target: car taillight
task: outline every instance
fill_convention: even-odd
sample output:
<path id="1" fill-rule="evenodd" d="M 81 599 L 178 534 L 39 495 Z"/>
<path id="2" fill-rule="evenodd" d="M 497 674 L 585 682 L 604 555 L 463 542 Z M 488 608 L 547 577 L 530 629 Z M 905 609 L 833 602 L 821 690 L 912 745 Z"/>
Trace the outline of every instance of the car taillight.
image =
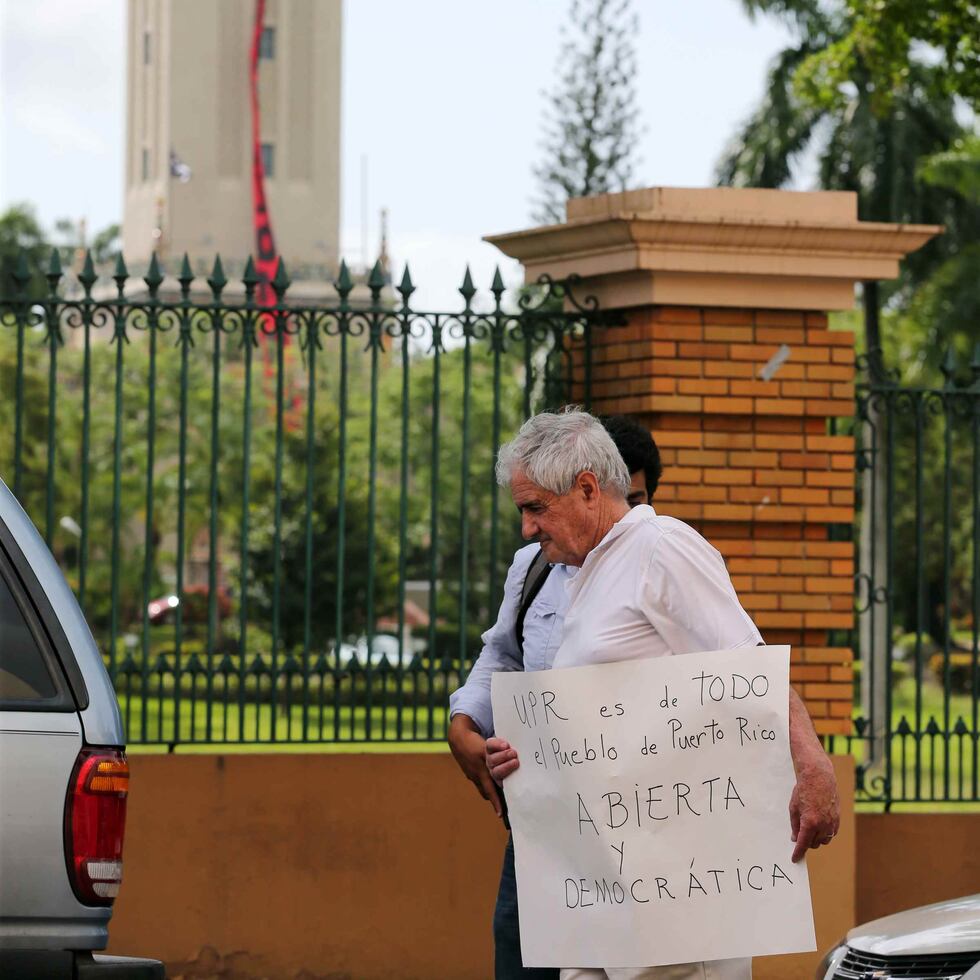
<path id="1" fill-rule="evenodd" d="M 81 902 L 88 905 L 110 906 L 118 893 L 122 877 L 122 853 L 129 778 L 129 768 L 124 752 L 115 749 L 83 748 L 79 754 L 71 779 L 65 817 L 65 840 L 69 874 L 74 892 Z"/>

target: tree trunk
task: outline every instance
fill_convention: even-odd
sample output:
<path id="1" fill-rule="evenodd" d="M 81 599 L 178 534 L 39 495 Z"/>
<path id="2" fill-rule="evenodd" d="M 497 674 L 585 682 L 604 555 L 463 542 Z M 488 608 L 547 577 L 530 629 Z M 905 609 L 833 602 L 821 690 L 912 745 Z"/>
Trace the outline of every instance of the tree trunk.
<path id="1" fill-rule="evenodd" d="M 865 350 L 870 362 L 875 366 L 880 365 L 881 351 L 879 320 L 879 290 L 877 281 L 865 281 L 862 285 L 862 297 L 864 318 L 865 340 Z"/>

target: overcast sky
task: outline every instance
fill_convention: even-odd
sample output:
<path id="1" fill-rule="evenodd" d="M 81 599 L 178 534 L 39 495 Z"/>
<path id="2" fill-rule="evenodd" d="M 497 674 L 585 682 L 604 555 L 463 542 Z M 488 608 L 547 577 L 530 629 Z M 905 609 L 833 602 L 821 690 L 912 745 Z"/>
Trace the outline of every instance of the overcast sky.
<path id="1" fill-rule="evenodd" d="M 380 207 L 390 210 L 391 251 L 397 272 L 407 259 L 420 288 L 416 305 L 459 306 L 455 291 L 468 261 L 481 287 L 487 286 L 495 261 L 502 261 L 509 281 L 519 279 L 519 270 L 480 240 L 481 236 L 530 226 L 535 189 L 531 168 L 540 156 L 543 91 L 551 84 L 567 0 L 346 0 L 344 7 L 341 242 L 343 255 L 359 263 L 361 255 L 361 158 L 367 156 L 370 252 L 376 251 Z M 123 189 L 125 0 L 0 0 L 0 210 L 19 200 L 33 203 L 46 226 L 60 217 L 87 218 L 92 231 L 121 219 Z M 786 30 L 769 20 L 748 21 L 738 0 L 634 0 L 640 16 L 638 93 L 644 133 L 635 185 L 708 186 L 723 145 L 760 96 L 770 57 L 790 40 Z"/>

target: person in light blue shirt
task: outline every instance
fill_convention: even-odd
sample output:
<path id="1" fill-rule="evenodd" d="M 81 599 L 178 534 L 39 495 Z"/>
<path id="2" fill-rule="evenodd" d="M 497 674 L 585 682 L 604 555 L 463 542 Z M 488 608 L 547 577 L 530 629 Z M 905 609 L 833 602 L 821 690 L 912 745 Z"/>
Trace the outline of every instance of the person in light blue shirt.
<path id="1" fill-rule="evenodd" d="M 504 585 L 504 595 L 495 624 L 482 636 L 483 648 L 464 685 L 450 696 L 450 718 L 462 714 L 470 718 L 485 739 L 494 732 L 490 699 L 491 676 L 496 671 L 525 670 L 529 671 L 550 669 L 561 640 L 561 629 L 566 604 L 564 586 L 575 570 L 565 565 L 555 564 L 527 611 L 523 626 L 523 659 L 517 644 L 516 625 L 524 582 L 532 563 L 540 551 L 540 546 L 535 542 L 516 551 Z M 492 799 L 495 789 L 491 781 L 486 798 Z"/>
<path id="2" fill-rule="evenodd" d="M 495 624 L 482 636 L 483 648 L 464 685 L 451 695 L 448 742 L 460 768 L 501 818 L 504 814 L 502 797 L 486 766 L 485 742 L 494 732 L 490 694 L 491 675 L 496 671 L 550 669 L 562 638 L 562 628 L 567 602 L 565 585 L 579 569 L 556 563 L 525 612 L 519 643 L 517 628 L 525 579 L 541 547 L 536 543 L 518 549 L 505 581 L 504 595 Z M 495 980 L 513 980 L 525 977 L 541 980 L 558 980 L 558 969 L 526 969 L 521 961 L 513 845 L 509 838 L 506 848 L 494 916 Z M 650 503 L 662 472 L 659 452 L 649 431 L 634 420 L 624 416 L 613 416 L 602 421 L 630 471 L 631 485 L 628 501 L 631 507 Z"/>

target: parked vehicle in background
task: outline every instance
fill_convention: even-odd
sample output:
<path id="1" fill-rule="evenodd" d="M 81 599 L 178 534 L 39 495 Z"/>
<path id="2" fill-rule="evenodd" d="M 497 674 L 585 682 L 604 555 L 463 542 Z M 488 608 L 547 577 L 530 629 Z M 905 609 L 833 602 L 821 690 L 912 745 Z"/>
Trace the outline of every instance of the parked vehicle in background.
<path id="1" fill-rule="evenodd" d="M 856 927 L 823 958 L 814 980 L 971 980 L 980 980 L 980 894 L 903 911 Z"/>
<path id="2" fill-rule="evenodd" d="M 392 668 L 402 667 L 407 668 L 413 663 L 414 653 L 407 645 L 400 650 L 399 638 L 391 634 L 381 633 L 373 635 L 369 654 L 367 637 L 361 636 L 353 644 L 341 642 L 338 653 L 336 647 L 331 653 L 331 658 L 336 660 L 336 666 L 346 670 L 354 663 L 363 668 L 370 664 L 372 668 L 379 668 L 384 661 Z"/>
<path id="3" fill-rule="evenodd" d="M 152 599 L 147 605 L 147 615 L 151 625 L 162 625 L 170 623 L 175 619 L 176 610 L 183 604 L 183 624 L 190 636 L 195 627 L 205 627 L 208 621 L 209 609 L 209 588 L 205 585 L 189 585 L 183 589 L 183 603 L 177 595 L 169 594 Z M 231 599 L 226 589 L 216 589 L 215 611 L 219 624 L 230 616 L 232 611 Z"/>
<path id="4" fill-rule="evenodd" d="M 164 980 L 164 969 L 158 961 L 92 954 L 107 946 L 109 920 L 122 877 L 122 851 L 129 777 L 119 709 L 101 657 L 75 598 L 40 535 L 4 483 L 0 480 L 0 976 L 7 980 Z"/>

